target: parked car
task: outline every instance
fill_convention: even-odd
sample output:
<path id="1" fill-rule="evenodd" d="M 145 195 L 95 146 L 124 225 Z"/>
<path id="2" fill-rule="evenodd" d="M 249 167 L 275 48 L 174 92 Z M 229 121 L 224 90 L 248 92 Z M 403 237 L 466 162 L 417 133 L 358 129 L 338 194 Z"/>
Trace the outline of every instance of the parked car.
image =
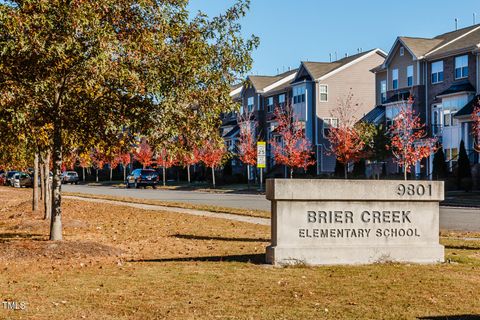
<path id="1" fill-rule="evenodd" d="M 0 173 L 0 186 L 5 186 L 7 181 L 6 177 L 6 173 Z"/>
<path id="2" fill-rule="evenodd" d="M 131 172 L 131 174 L 127 176 L 126 181 L 126 187 L 130 189 L 133 185 L 135 188 L 152 186 L 155 190 L 159 182 L 159 175 L 155 170 L 151 169 L 136 169 Z"/>
<path id="3" fill-rule="evenodd" d="M 32 187 L 33 185 L 33 180 L 31 176 L 27 173 L 23 172 L 17 172 L 14 176 L 12 182 L 12 186 L 16 188 L 27 187 Z"/>
<path id="4" fill-rule="evenodd" d="M 67 172 L 63 172 L 61 176 L 61 180 L 63 184 L 69 183 L 74 184 L 78 184 L 79 180 L 79 177 L 77 172 L 73 171 L 65 171 Z"/>
<path id="5" fill-rule="evenodd" d="M 9 171 L 8 173 L 7 171 L 6 178 L 6 185 L 9 186 L 13 186 L 13 179 L 16 174 L 20 172 L 17 171 Z"/>

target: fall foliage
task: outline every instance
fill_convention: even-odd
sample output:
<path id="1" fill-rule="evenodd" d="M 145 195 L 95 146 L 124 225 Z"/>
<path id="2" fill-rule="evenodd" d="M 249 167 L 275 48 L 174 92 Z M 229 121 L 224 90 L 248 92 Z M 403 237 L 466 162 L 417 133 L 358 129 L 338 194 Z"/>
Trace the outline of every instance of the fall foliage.
<path id="1" fill-rule="evenodd" d="M 138 147 L 134 152 L 134 159 L 140 163 L 143 167 L 144 169 L 151 165 L 152 163 L 153 153 L 152 149 L 148 143 L 144 138 Z"/>
<path id="2" fill-rule="evenodd" d="M 343 164 L 345 177 L 346 180 L 348 173 L 348 164 L 350 163 L 359 161 L 364 155 L 364 149 L 366 144 L 365 139 L 361 134 L 358 126 L 356 126 L 355 110 L 359 106 L 353 102 L 354 95 L 350 92 L 345 99 L 340 99 L 336 108 L 332 112 L 332 117 L 338 121 L 338 126 L 330 126 L 327 138 L 330 143 L 328 153 L 336 156 L 337 161 Z"/>
<path id="3" fill-rule="evenodd" d="M 304 123 L 300 122 L 295 114 L 291 104 L 287 104 L 284 106 L 277 105 L 274 111 L 275 118 L 278 123 L 275 133 L 277 135 L 281 138 L 281 141 L 277 141 L 274 136 L 270 141 L 272 150 L 276 163 L 286 165 L 290 171 L 290 178 L 293 178 L 293 172 L 295 168 L 302 168 L 305 170 L 316 162 L 312 157 L 313 153 L 311 149 L 311 143 L 305 136 Z"/>
<path id="4" fill-rule="evenodd" d="M 407 180 L 407 174 L 411 171 L 411 167 L 423 159 L 426 158 L 436 151 L 437 138 L 426 138 L 425 125 L 421 123 L 420 118 L 413 110 L 413 100 L 411 97 L 400 106 L 400 110 L 398 114 L 394 119 L 392 124 L 389 129 L 389 133 L 391 136 L 391 141 L 389 147 L 394 157 L 395 162 L 404 169 L 404 179 Z"/>

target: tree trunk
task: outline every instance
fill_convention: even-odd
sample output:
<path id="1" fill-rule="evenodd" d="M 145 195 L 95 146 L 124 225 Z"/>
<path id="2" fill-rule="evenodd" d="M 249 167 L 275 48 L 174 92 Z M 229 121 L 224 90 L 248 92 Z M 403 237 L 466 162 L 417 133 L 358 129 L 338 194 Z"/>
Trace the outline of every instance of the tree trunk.
<path id="1" fill-rule="evenodd" d="M 98 167 L 96 170 L 96 182 L 98 183 L 99 182 L 98 175 Z"/>
<path id="2" fill-rule="evenodd" d="M 348 163 L 344 165 L 344 175 L 345 179 L 348 179 Z"/>
<path id="3" fill-rule="evenodd" d="M 43 161 L 44 170 L 44 187 L 45 191 L 44 196 L 44 208 L 45 210 L 44 215 L 44 220 L 51 219 L 52 207 L 52 203 L 51 199 L 52 199 L 50 175 L 50 160 L 51 156 L 50 151 L 48 151 Z"/>
<path id="4" fill-rule="evenodd" d="M 113 170 L 111 166 L 110 167 L 110 183 L 112 180 L 112 176 Z"/>
<path id="5" fill-rule="evenodd" d="M 43 202 L 45 198 L 45 168 L 43 162 L 43 157 L 42 160 L 40 164 L 39 163 L 40 173 L 40 198 Z"/>
<path id="6" fill-rule="evenodd" d="M 187 165 L 187 172 L 188 184 L 191 184 L 190 168 L 190 165 Z"/>
<path id="7" fill-rule="evenodd" d="M 62 135 L 61 123 L 57 123 L 54 125 L 53 146 L 53 174 L 52 197 L 52 213 L 50 231 L 50 240 L 57 241 L 62 240 L 62 225 L 61 188 L 61 176 L 63 143 L 61 133 Z"/>
<path id="8" fill-rule="evenodd" d="M 294 178 L 293 177 L 293 168 L 294 167 L 290 168 L 290 179 Z"/>
<path id="9" fill-rule="evenodd" d="M 212 178 L 213 186 L 214 190 L 216 188 L 215 175 L 215 171 L 214 166 L 211 167 L 212 171 Z"/>
<path id="10" fill-rule="evenodd" d="M 85 167 L 82 167 L 82 174 L 83 182 L 85 182 Z"/>
<path id="11" fill-rule="evenodd" d="M 163 179 L 163 186 L 166 186 L 166 169 L 163 165 L 162 169 Z"/>
<path id="12" fill-rule="evenodd" d="M 407 172 L 407 168 L 405 165 L 404 167 L 404 180 L 408 180 Z"/>
<path id="13" fill-rule="evenodd" d="M 122 180 L 126 181 L 126 165 L 122 165 L 123 167 L 123 177 L 124 179 Z"/>
<path id="14" fill-rule="evenodd" d="M 248 189 L 250 189 L 250 165 L 247 165 L 247 179 Z"/>
<path id="15" fill-rule="evenodd" d="M 33 186 L 33 191 L 32 210 L 35 212 L 39 211 L 38 210 L 39 204 L 38 180 L 39 174 L 38 175 L 39 166 L 39 156 L 38 152 L 36 152 L 34 158 L 34 166 L 33 171 L 34 169 Z"/>

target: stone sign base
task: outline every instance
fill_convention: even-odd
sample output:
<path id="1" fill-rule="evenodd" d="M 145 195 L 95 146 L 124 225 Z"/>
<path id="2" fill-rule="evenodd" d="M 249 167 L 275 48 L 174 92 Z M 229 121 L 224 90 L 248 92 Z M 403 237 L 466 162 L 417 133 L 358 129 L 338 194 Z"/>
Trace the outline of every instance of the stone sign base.
<path id="1" fill-rule="evenodd" d="M 439 201 L 443 200 L 443 182 L 426 181 L 327 180 L 274 179 L 267 181 L 267 199 L 271 200 L 272 208 L 272 244 L 267 248 L 266 259 L 271 264 L 296 264 L 319 265 L 344 264 L 363 264 L 387 262 L 424 263 L 444 262 L 444 248 L 439 243 Z"/>
<path id="2" fill-rule="evenodd" d="M 294 247 L 283 247 L 271 246 L 267 247 L 266 256 L 266 261 L 271 264 L 292 265 L 300 264 L 315 265 L 355 264 L 366 264 L 392 262 L 406 262 L 424 264 L 436 263 L 444 261 L 444 247 L 440 245 L 435 245 L 431 246 L 419 246 L 413 247 L 409 246 L 367 247 L 360 248 L 356 247 L 337 247 L 333 248 L 329 247 L 308 248 Z"/>

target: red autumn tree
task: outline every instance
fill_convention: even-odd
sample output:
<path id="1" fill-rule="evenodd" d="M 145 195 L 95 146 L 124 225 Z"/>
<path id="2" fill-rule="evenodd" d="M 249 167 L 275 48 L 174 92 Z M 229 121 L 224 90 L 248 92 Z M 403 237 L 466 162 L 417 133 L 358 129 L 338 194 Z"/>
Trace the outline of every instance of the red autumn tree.
<path id="1" fill-rule="evenodd" d="M 278 141 L 273 137 L 270 142 L 275 161 L 277 163 L 285 165 L 290 169 L 290 178 L 293 178 L 293 174 L 294 168 L 302 168 L 305 170 L 311 165 L 315 164 L 315 161 L 312 157 L 311 142 L 306 138 L 305 134 L 304 123 L 299 121 L 297 116 L 295 114 L 292 105 L 287 103 L 284 107 L 278 105 L 275 109 L 274 113 L 278 126 L 276 129 L 276 133 L 281 137 L 281 141 Z"/>
<path id="2" fill-rule="evenodd" d="M 256 132 L 257 124 L 254 119 L 252 112 L 245 111 L 243 114 L 239 114 L 237 119 L 240 129 L 238 148 L 237 152 L 239 160 L 247 166 L 247 178 L 249 184 L 250 182 L 250 166 L 255 166 L 257 162 L 257 149 L 256 142 L 257 144 Z"/>
<path id="3" fill-rule="evenodd" d="M 193 165 L 197 164 L 200 160 L 200 150 L 195 146 L 193 146 L 191 150 L 185 150 L 182 152 L 181 161 L 182 165 L 187 168 L 187 174 L 188 182 L 190 185 L 191 181 L 191 177 L 190 168 Z"/>
<path id="4" fill-rule="evenodd" d="M 477 105 L 474 109 L 472 116 L 473 123 L 472 127 L 473 133 L 472 131 L 474 142 L 474 149 L 478 152 L 480 152 L 480 98 L 477 104 Z"/>
<path id="5" fill-rule="evenodd" d="M 78 157 L 75 151 L 71 151 L 64 154 L 64 156 L 62 166 L 62 171 L 71 170 L 73 170 Z"/>
<path id="6" fill-rule="evenodd" d="M 125 152 L 117 155 L 116 160 L 119 163 L 117 164 L 121 164 L 123 168 L 123 179 L 125 182 L 126 178 L 126 170 L 131 161 L 131 155 L 129 152 Z"/>
<path id="7" fill-rule="evenodd" d="M 223 142 L 218 142 L 211 139 L 206 141 L 201 149 L 200 154 L 200 160 L 204 163 L 206 167 L 210 167 L 212 172 L 212 179 L 213 187 L 216 188 L 215 173 L 215 168 L 221 165 L 226 157 L 228 153 L 225 146 Z"/>
<path id="8" fill-rule="evenodd" d="M 409 99 L 400 106 L 400 110 L 398 114 L 394 119 L 389 131 L 391 138 L 390 146 L 388 146 L 395 158 L 395 162 L 404 169 L 404 179 L 407 180 L 407 174 L 411 171 L 411 167 L 423 159 L 426 158 L 436 151 L 437 138 L 426 138 L 425 125 L 421 123 L 419 116 L 415 115 L 413 108 L 413 100 L 411 96 Z"/>
<path id="9" fill-rule="evenodd" d="M 101 148 L 97 147 L 99 148 L 95 148 L 91 154 L 91 157 L 92 163 L 96 171 L 96 182 L 100 181 L 99 180 L 98 175 L 98 171 L 102 169 L 103 169 L 104 165 L 105 165 L 106 159 L 104 151 Z"/>
<path id="10" fill-rule="evenodd" d="M 142 139 L 142 141 L 139 146 L 137 150 L 134 153 L 134 159 L 143 165 L 143 169 L 151 165 L 152 161 L 153 153 L 152 149 L 145 139 Z"/>
<path id="11" fill-rule="evenodd" d="M 331 113 L 332 118 L 336 120 L 336 125 L 333 123 L 329 123 L 327 138 L 330 144 L 328 150 L 328 154 L 335 155 L 337 161 L 343 164 L 345 180 L 348 178 L 348 167 L 349 163 L 356 162 L 362 158 L 364 154 L 363 152 L 365 145 L 360 133 L 355 126 L 357 121 L 354 116 L 355 112 L 359 105 L 353 101 L 354 96 L 350 92 L 345 99 L 340 99 L 336 108 Z M 324 127 L 328 125 L 327 123 L 324 123 Z"/>
<path id="12" fill-rule="evenodd" d="M 167 185 L 166 184 L 166 177 L 167 169 L 170 168 L 178 163 L 177 159 L 176 154 L 173 150 L 167 150 L 166 148 L 162 148 L 159 153 L 159 159 L 158 163 L 162 166 L 163 176 L 163 186 Z"/>

